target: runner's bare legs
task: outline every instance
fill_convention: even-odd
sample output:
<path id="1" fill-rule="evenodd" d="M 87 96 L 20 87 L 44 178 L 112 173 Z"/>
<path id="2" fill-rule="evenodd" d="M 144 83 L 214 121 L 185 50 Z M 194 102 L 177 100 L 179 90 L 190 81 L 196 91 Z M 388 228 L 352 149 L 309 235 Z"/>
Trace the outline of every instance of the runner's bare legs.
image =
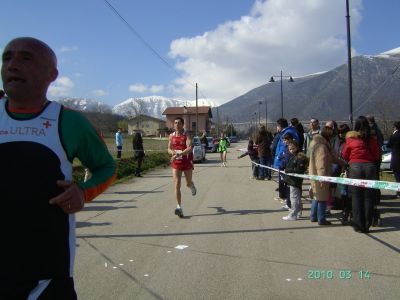
<path id="1" fill-rule="evenodd" d="M 183 171 L 175 169 L 172 169 L 173 173 L 173 177 L 175 185 L 175 190 L 176 200 L 178 205 L 181 206 L 181 181 L 182 173 Z"/>
<path id="2" fill-rule="evenodd" d="M 185 176 L 186 182 L 187 187 L 190 188 L 191 188 L 193 184 L 192 180 L 192 176 L 193 170 L 189 170 L 191 169 L 183 171 Z"/>

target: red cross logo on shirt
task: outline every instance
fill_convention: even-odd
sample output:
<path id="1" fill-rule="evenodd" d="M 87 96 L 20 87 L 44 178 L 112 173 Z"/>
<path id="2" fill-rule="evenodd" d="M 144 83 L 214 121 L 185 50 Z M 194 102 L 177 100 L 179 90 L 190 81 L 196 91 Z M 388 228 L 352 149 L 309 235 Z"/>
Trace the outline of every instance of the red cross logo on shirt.
<path id="1" fill-rule="evenodd" d="M 46 128 L 47 129 L 51 126 L 53 125 L 47 120 L 45 123 L 42 123 Z"/>

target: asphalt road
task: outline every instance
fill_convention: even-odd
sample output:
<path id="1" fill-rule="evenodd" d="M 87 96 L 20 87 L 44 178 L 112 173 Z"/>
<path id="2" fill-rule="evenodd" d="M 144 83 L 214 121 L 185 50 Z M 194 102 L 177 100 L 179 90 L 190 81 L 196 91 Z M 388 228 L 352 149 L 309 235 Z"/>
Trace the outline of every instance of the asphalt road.
<path id="1" fill-rule="evenodd" d="M 187 187 L 182 188 L 183 208 L 186 218 L 180 219 L 174 215 L 175 203 L 174 190 L 170 168 L 157 169 L 126 183 L 115 185 L 88 205 L 77 216 L 77 254 L 75 268 L 75 281 L 79 299 L 285 299 L 400 299 L 400 201 L 384 194 L 382 204 L 383 218 L 381 227 L 372 229 L 369 234 L 356 233 L 350 227 L 341 225 L 336 214 L 331 219 L 333 226 L 319 226 L 308 221 L 310 202 L 304 201 L 303 219 L 290 222 L 280 219 L 288 213 L 281 210 L 281 204 L 275 200 L 277 183 L 273 181 L 257 181 L 250 178 L 250 161 L 248 157 L 237 160 L 237 148 L 245 147 L 245 143 L 239 143 L 228 149 L 228 168 L 221 167 L 217 155 L 207 153 L 207 162 L 195 165 L 194 179 L 199 193 L 194 198 Z"/>

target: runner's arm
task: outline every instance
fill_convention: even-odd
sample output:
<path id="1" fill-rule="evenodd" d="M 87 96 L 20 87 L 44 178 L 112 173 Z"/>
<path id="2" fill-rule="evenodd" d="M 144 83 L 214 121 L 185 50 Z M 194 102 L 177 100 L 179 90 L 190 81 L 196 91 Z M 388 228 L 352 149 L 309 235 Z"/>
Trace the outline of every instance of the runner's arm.
<path id="1" fill-rule="evenodd" d="M 78 183 L 79 187 L 83 190 L 86 203 L 92 200 L 101 193 L 115 180 L 117 167 L 104 142 L 95 129 L 85 117 L 78 112 L 64 108 L 61 118 L 61 139 L 68 158 L 72 162 L 74 158 L 78 158 L 82 164 L 88 168 L 93 176 L 87 181 Z"/>
<path id="2" fill-rule="evenodd" d="M 182 151 L 182 155 L 186 155 L 192 152 L 192 137 L 189 135 L 187 135 L 186 144 L 186 149 Z"/>

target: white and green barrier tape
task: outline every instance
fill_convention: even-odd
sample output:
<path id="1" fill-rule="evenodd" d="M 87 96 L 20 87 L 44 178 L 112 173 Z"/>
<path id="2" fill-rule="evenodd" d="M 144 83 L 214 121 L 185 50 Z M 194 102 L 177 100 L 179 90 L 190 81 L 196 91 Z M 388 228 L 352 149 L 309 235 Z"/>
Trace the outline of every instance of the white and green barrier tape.
<path id="1" fill-rule="evenodd" d="M 396 182 L 381 181 L 375 180 L 357 179 L 341 177 L 332 177 L 326 176 L 310 175 L 290 173 L 286 173 L 283 171 L 270 167 L 256 163 L 252 162 L 254 164 L 260 167 L 264 168 L 268 168 L 277 172 L 283 173 L 283 174 L 296 177 L 312 180 L 340 184 L 354 186 L 367 188 L 380 189 L 390 190 L 400 192 L 400 183 Z"/>

